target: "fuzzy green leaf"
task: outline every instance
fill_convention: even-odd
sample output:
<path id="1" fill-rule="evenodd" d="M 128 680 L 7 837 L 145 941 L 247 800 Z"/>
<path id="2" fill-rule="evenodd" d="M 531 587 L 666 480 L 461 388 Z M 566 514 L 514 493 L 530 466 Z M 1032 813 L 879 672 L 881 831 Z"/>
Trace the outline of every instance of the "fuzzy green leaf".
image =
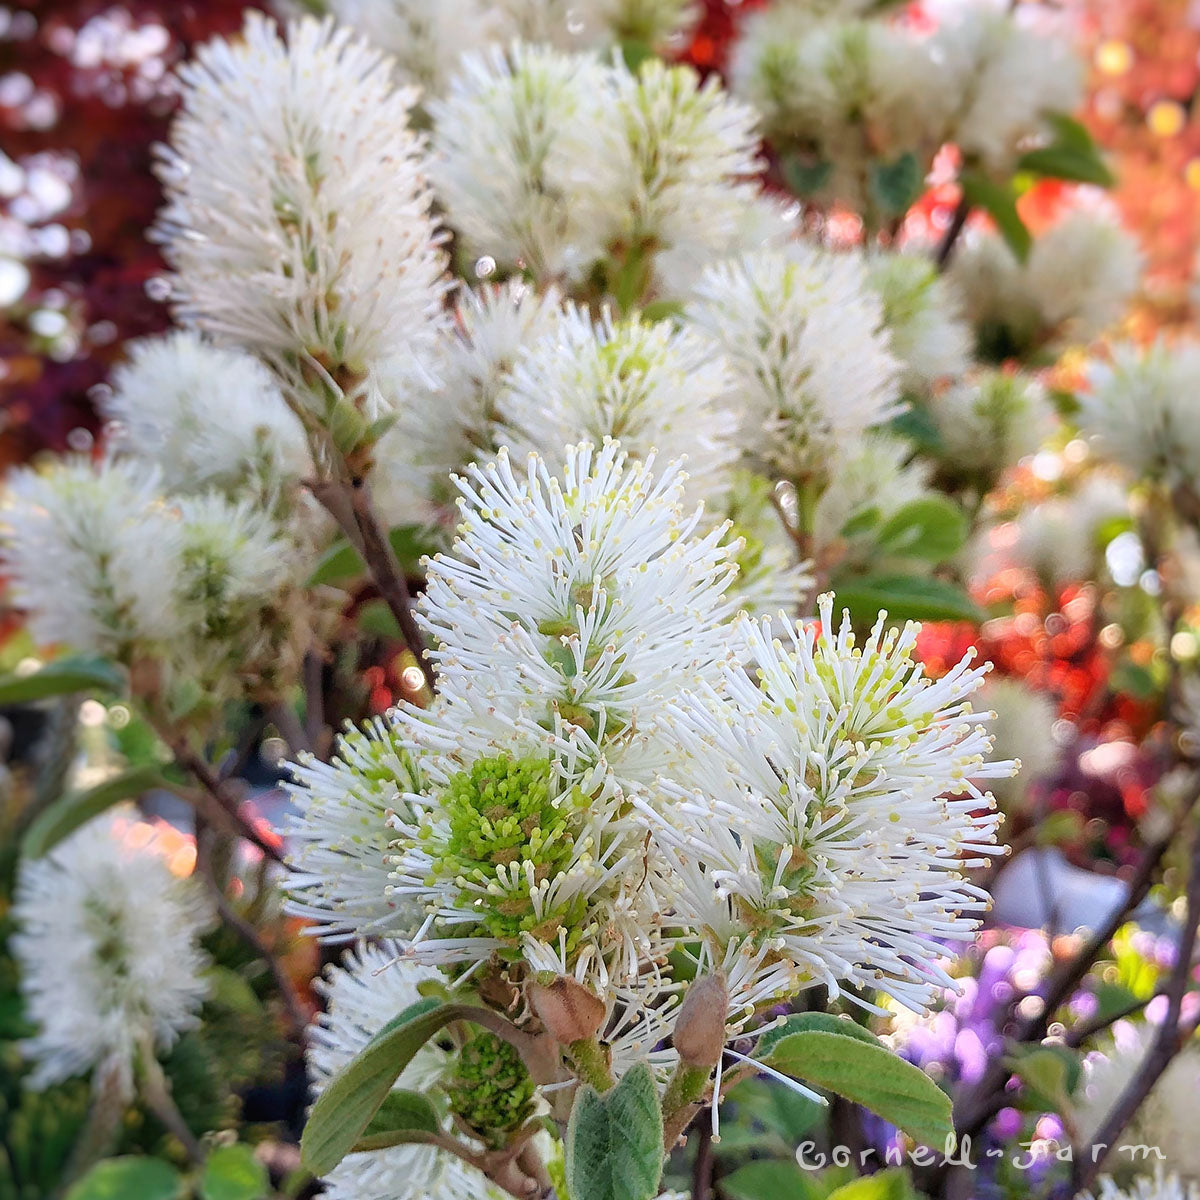
<path id="1" fill-rule="evenodd" d="M 0 706 L 20 705 L 59 695 L 89 691 L 124 693 L 126 677 L 117 665 L 106 659 L 87 656 L 69 656 L 54 661 L 29 674 L 23 675 L 11 674 L 0 678 Z"/>
<path id="2" fill-rule="evenodd" d="M 149 1157 L 126 1156 L 105 1160 L 95 1166 L 68 1191 L 66 1200 L 176 1200 L 183 1192 L 183 1179 L 176 1169 L 164 1161 Z"/>
<path id="3" fill-rule="evenodd" d="M 402 1089 L 391 1089 L 365 1131 L 366 1137 L 397 1131 L 418 1131 L 435 1133 L 441 1128 L 437 1113 L 430 1101 L 419 1093 Z"/>
<path id="4" fill-rule="evenodd" d="M 1114 178 L 1086 127 L 1067 114 L 1050 114 L 1047 119 L 1054 129 L 1055 137 L 1048 145 L 1036 148 L 1021 156 L 1017 163 L 1017 170 L 1032 172 L 1042 176 L 1109 187 L 1113 186 Z"/>
<path id="5" fill-rule="evenodd" d="M 201 1200 L 262 1200 L 270 1190 L 269 1174 L 265 1165 L 256 1158 L 251 1147 L 243 1143 L 216 1147 L 206 1160 L 199 1188 Z"/>
<path id="6" fill-rule="evenodd" d="M 970 204 L 986 211 L 992 218 L 1004 239 L 1020 262 L 1025 262 L 1032 246 L 1032 237 L 1019 214 L 1016 203 L 1017 195 L 1011 184 L 1000 184 L 978 172 L 968 171 L 961 176 L 961 184 L 964 196 Z"/>
<path id="7" fill-rule="evenodd" d="M 894 1168 L 859 1178 L 832 1191 L 825 1200 L 909 1200 L 913 1195 L 911 1184 L 906 1172 L 901 1169 Z"/>
<path id="8" fill-rule="evenodd" d="M 871 165 L 869 173 L 869 185 L 872 198 L 880 210 L 887 216 L 899 216 L 905 213 L 921 194 L 924 186 L 924 173 L 916 156 L 909 150 L 890 163 L 876 162 Z"/>
<path id="9" fill-rule="evenodd" d="M 569 1122 L 565 1144 L 567 1189 L 572 1200 L 649 1200 L 657 1194 L 663 1165 L 663 1129 L 656 1085 L 649 1065 L 643 1062 L 632 1067 L 615 1086 L 602 1095 L 586 1084 L 578 1091 Z"/>
<path id="10" fill-rule="evenodd" d="M 941 580 L 917 576 L 899 575 L 856 577 L 836 582 L 834 586 L 836 608 L 848 608 L 855 623 L 870 627 L 880 612 L 884 610 L 893 621 L 980 621 L 982 614 L 968 595 L 956 586 Z"/>
<path id="11" fill-rule="evenodd" d="M 886 554 L 915 558 L 934 563 L 944 562 L 965 545 L 969 530 L 967 519 L 959 507 L 950 500 L 940 496 L 931 495 L 912 500 L 899 509 L 883 524 L 877 536 L 878 547 Z"/>
<path id="12" fill-rule="evenodd" d="M 77 829 L 116 804 L 138 796 L 151 789 L 166 785 L 162 775 L 155 767 L 139 766 L 125 771 L 87 790 L 65 795 L 44 809 L 31 824 L 23 839 L 22 852 L 26 858 L 40 858 Z"/>
<path id="13" fill-rule="evenodd" d="M 472 1020 L 483 1011 L 477 1005 L 445 1004 L 426 999 L 403 1013 L 395 1023 L 389 1023 L 359 1054 L 330 1080 L 314 1105 L 301 1138 L 302 1164 L 318 1178 L 331 1171 L 362 1137 L 387 1098 L 394 1083 L 424 1044 L 444 1027 L 458 1020 Z"/>
<path id="14" fill-rule="evenodd" d="M 950 1099 L 925 1073 L 876 1042 L 854 1034 L 813 1029 L 789 1034 L 774 1044 L 764 1061 L 772 1067 L 795 1078 L 833 1092 L 864 1107 L 904 1131 L 919 1142 L 941 1150 L 953 1133 Z"/>
<path id="15" fill-rule="evenodd" d="M 807 1032 L 823 1032 L 856 1039 L 875 1046 L 882 1045 L 872 1033 L 849 1018 L 821 1012 L 790 1014 L 758 1039 L 756 1057 L 765 1060 L 780 1041 L 793 1034 Z"/>
<path id="16" fill-rule="evenodd" d="M 759 1160 L 748 1162 L 720 1181 L 721 1192 L 731 1200 L 817 1200 L 824 1195 L 824 1190 L 811 1175 L 803 1171 L 795 1162 L 786 1160 Z"/>

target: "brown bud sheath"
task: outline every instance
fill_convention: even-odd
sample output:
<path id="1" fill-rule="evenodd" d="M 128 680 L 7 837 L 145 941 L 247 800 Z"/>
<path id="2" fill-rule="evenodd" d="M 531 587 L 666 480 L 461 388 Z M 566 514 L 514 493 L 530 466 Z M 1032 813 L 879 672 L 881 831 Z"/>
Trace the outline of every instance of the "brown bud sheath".
<path id="1" fill-rule="evenodd" d="M 706 1072 L 717 1064 L 722 1054 L 726 1038 L 726 1019 L 728 1011 L 728 995 L 724 975 L 717 973 L 695 981 L 688 990 L 676 1021 L 673 1042 L 682 1063 L 687 1066 L 704 1068 Z"/>
<path id="2" fill-rule="evenodd" d="M 603 1001 L 572 978 L 560 975 L 545 983 L 531 979 L 526 985 L 526 993 L 530 1006 L 552 1037 L 564 1046 L 581 1040 L 594 1038 L 603 1026 L 606 1016 L 606 1007 Z"/>

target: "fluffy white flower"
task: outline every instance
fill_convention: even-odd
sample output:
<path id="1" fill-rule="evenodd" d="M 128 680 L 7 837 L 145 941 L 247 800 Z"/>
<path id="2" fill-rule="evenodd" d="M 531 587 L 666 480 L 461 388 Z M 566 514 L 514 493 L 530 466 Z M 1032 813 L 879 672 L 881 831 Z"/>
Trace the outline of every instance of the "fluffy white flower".
<path id="1" fill-rule="evenodd" d="M 1113 348 L 1111 363 L 1094 363 L 1089 370 L 1089 388 L 1080 394 L 1080 428 L 1093 438 L 1101 455 L 1129 469 L 1135 476 L 1161 479 L 1170 484 L 1193 484 L 1200 469 L 1200 343 L 1185 342 L 1172 346 L 1160 340 L 1145 351 L 1127 343 Z"/>
<path id="2" fill-rule="evenodd" d="M 583 6 L 594 10 L 595 18 L 605 27 L 614 43 L 632 43 L 651 47 L 660 51 L 675 45 L 699 17 L 700 6 L 692 0 L 591 0 Z"/>
<path id="3" fill-rule="evenodd" d="M 387 820 L 402 805 L 401 794 L 418 788 L 419 778 L 408 754 L 399 746 L 396 732 L 380 717 L 361 730 L 349 728 L 339 737 L 333 758 L 327 763 L 307 754 L 292 766 L 293 782 L 285 786 L 297 810 L 285 830 L 290 840 L 289 911 L 314 923 L 317 932 L 331 940 L 405 933 L 415 927 L 417 911 L 391 894 L 388 849 L 394 835 Z"/>
<path id="4" fill-rule="evenodd" d="M 561 313 L 561 297 L 554 287 L 542 293 L 515 279 L 498 288 L 489 286 L 463 292 L 457 308 L 454 330 L 444 333 L 429 353 L 415 358 L 407 356 L 386 360 L 378 372 L 381 389 L 396 418 L 395 425 L 379 440 L 372 480 L 377 507 L 391 522 L 448 524 L 456 494 L 450 476 L 499 448 L 496 438 L 498 399 L 523 348 L 553 333 Z M 554 448 L 557 455 L 570 437 Z"/>
<path id="5" fill-rule="evenodd" d="M 1010 170 L 1026 139 L 1048 134 L 1047 113 L 1071 113 L 1083 99 L 1084 66 L 1065 31 L 1030 26 L 987 0 L 965 6 L 955 6 L 933 37 L 933 44 L 950 82 L 943 94 L 949 101 L 947 138 L 958 146 L 969 162 L 977 161 L 989 170 L 999 173 Z M 1069 285 L 1069 278 L 1057 282 Z"/>
<path id="6" fill-rule="evenodd" d="M 929 466 L 913 456 L 911 446 L 902 439 L 884 432 L 870 432 L 844 455 L 814 509 L 812 533 L 817 547 L 827 554 L 836 550 L 841 557 L 861 561 L 876 551 L 873 535 L 884 522 L 905 505 L 928 493 Z"/>
<path id="7" fill-rule="evenodd" d="M 1167 1176 L 1160 1165 L 1154 1177 L 1146 1176 L 1137 1177 L 1127 1188 L 1120 1187 L 1109 1177 L 1101 1178 L 1099 1200 L 1200 1200 L 1200 1185 L 1195 1182 L 1186 1182 L 1176 1175 Z M 1080 1194 L 1075 1200 L 1095 1200 L 1091 1192 Z"/>
<path id="8" fill-rule="evenodd" d="M 759 171 L 757 114 L 722 90 L 715 75 L 702 82 L 690 66 L 669 66 L 652 57 L 632 73 L 615 60 L 608 72 L 609 91 L 593 97 L 592 119 L 569 127 L 579 174 L 578 200 L 585 228 L 600 230 L 601 247 L 620 256 L 618 277 L 608 283 L 619 300 L 628 280 L 648 271 L 660 255 L 668 257 L 670 276 L 678 276 L 678 264 L 736 250 L 743 235 L 746 209 L 757 199 L 758 185 L 748 181 Z M 590 265 L 584 257 L 575 256 L 580 268 Z M 643 289 L 633 286 L 634 301 Z"/>
<path id="9" fill-rule="evenodd" d="M 954 477 L 972 479 L 987 491 L 1001 471 L 1036 451 L 1055 428 L 1054 410 L 1043 387 L 1031 377 L 1015 373 L 984 370 L 932 391 L 925 402 L 938 431 L 943 470 Z"/>
<path id="10" fill-rule="evenodd" d="M 302 20 L 290 26 L 286 46 L 272 22 L 251 12 L 239 39 L 210 41 L 180 72 L 183 96 L 159 170 L 169 200 L 158 225 L 173 272 L 175 307 L 178 318 L 223 342 L 245 345 L 289 377 L 294 401 L 324 412 L 315 396 L 306 396 L 307 376 L 335 370 L 348 389 L 382 357 L 429 341 L 440 317 L 444 262 L 430 210 L 431 196 L 424 174 L 421 143 L 407 122 L 415 92 L 394 85 L 390 59 L 329 21 Z"/>
<path id="11" fill-rule="evenodd" d="M 966 371 L 971 355 L 971 332 L 960 316 L 954 296 L 930 259 L 918 254 L 880 253 L 868 259 L 867 282 L 881 297 L 884 323 L 889 333 L 892 353 L 904 364 L 903 384 L 907 388 L 924 392 L 939 380 L 960 375 Z"/>
<path id="12" fill-rule="evenodd" d="M 996 848 L 992 797 L 979 791 L 973 779 L 1011 774 L 1012 764 L 987 761 L 991 744 L 966 703 L 986 672 L 964 660 L 937 681 L 926 677 L 913 652 L 919 626 L 884 633 L 882 616 L 863 646 L 857 647 L 847 619 L 835 629 L 829 595 L 820 601 L 820 629 L 791 626 L 784 640 L 772 639 L 770 625 L 743 618 L 738 627 L 744 658 L 757 663 L 756 680 L 739 668 L 728 669 L 723 698 L 712 691 L 675 706 L 673 730 L 692 757 L 689 771 L 676 788 L 680 803 L 658 820 L 658 836 L 687 882 L 675 914 L 685 935 L 702 939 L 708 960 L 730 972 L 733 1004 L 756 1007 L 818 982 L 837 995 L 841 982 L 879 990 L 918 1010 L 951 981 L 941 966 L 945 940 L 969 940 L 987 895 L 963 876 Z"/>
<path id="13" fill-rule="evenodd" d="M 347 955 L 342 966 L 331 967 L 315 986 L 326 1000 L 326 1009 L 311 1027 L 307 1057 L 315 1094 L 319 1095 L 332 1077 L 358 1054 L 399 1013 L 423 998 L 419 985 L 441 981 L 438 973 L 404 958 L 402 947 L 386 941 L 372 946 L 363 945 Z M 482 1174 L 436 1147 L 402 1145 L 379 1151 L 347 1155 L 325 1179 L 325 1194 L 334 1200 L 498 1200 L 499 1195 Z M 392 1086 L 396 1089 L 424 1092 L 445 1078 L 451 1056 L 429 1043 L 419 1051 Z"/>
<path id="14" fill-rule="evenodd" d="M 41 472 L 27 467 L 8 474 L 6 503 L 0 515 L 4 531 L 2 559 L 16 605 L 26 610 L 30 632 L 38 644 L 60 643 L 78 650 L 113 657 L 125 657 L 137 643 L 168 638 L 176 631 L 175 599 L 178 579 L 178 523 L 159 499 L 160 478 L 156 468 L 134 461 L 92 463 L 83 459 L 66 459 Z"/>
<path id="15" fill-rule="evenodd" d="M 1049 773 L 1059 760 L 1059 752 L 1050 733 L 1059 713 L 1051 698 L 1043 692 L 1035 691 L 1019 679 L 1010 677 L 992 677 L 987 680 L 979 693 L 980 703 L 995 714 L 989 725 L 995 757 L 1021 762 L 1019 773 L 1010 778 L 993 780 L 992 789 L 998 800 L 1006 809 L 1021 799 L 1032 784 Z"/>
<path id="16" fill-rule="evenodd" d="M 1114 1161 L 1129 1161 L 1129 1152 L 1120 1148 L 1139 1145 L 1157 1147 L 1162 1156 L 1160 1169 L 1176 1172 L 1188 1179 L 1200 1179 L 1200 1148 L 1195 1137 L 1194 1124 L 1188 1118 L 1194 1096 L 1200 1088 L 1200 1050 L 1190 1041 L 1173 1059 L 1124 1131 L 1112 1154 Z M 1090 1145 L 1119 1097 L 1144 1064 L 1159 1030 L 1155 1024 L 1121 1021 L 1114 1027 L 1112 1039 L 1085 1061 L 1085 1076 L 1074 1100 L 1081 1145 Z"/>
<path id="17" fill-rule="evenodd" d="M 514 473 L 507 452 L 461 481 L 463 521 L 453 551 L 430 560 L 420 619 L 438 644 L 439 700 L 432 711 L 407 710 L 400 718 L 426 782 L 421 793 L 405 797 L 419 819 L 398 819 L 398 894 L 417 896 L 431 915 L 414 940 L 414 951 L 445 961 L 482 960 L 494 950 L 519 951 L 528 940 L 559 948 L 567 965 L 582 963 L 603 985 L 637 979 L 640 960 L 653 948 L 662 882 L 623 794 L 632 781 L 652 779 L 667 754 L 656 739 L 661 712 L 680 688 L 712 678 L 731 652 L 721 626 L 727 607 L 724 594 L 737 568 L 719 527 L 698 536 L 699 511 L 689 516 L 681 506 L 683 478 L 676 464 L 655 475 L 651 463 L 630 465 L 615 441 L 598 451 L 588 444 L 569 448 L 560 469 L 531 456 L 524 474 Z M 509 827 L 480 821 L 494 803 L 524 814 Z"/>
<path id="18" fill-rule="evenodd" d="M 993 361 L 1024 356 L 1043 348 L 1054 353 L 1068 345 L 1089 342 L 1121 316 L 1134 293 L 1139 277 L 1140 256 L 1130 235 L 1104 217 L 1076 211 L 1036 238 L 1026 264 L 1021 264 L 997 233 L 971 235 L 959 249 L 952 261 L 948 277 L 976 334 L 980 354 Z"/>
<path id="19" fill-rule="evenodd" d="M 496 0 L 494 7 L 502 13 L 513 35 L 526 41 L 546 43 L 560 49 L 580 49 L 630 41 L 641 43 L 660 51 L 669 48 L 690 26 L 698 14 L 698 6 L 691 0 Z"/>
<path id="20" fill-rule="evenodd" d="M 129 822 L 111 815 L 91 822 L 40 859 L 26 859 L 21 865 L 12 915 L 18 928 L 10 943 L 20 969 L 21 988 L 30 1018 L 39 1031 L 24 1043 L 24 1052 L 35 1063 L 30 1082 L 38 1089 L 92 1069 L 115 1072 L 124 1091 L 130 1091 L 137 1055 L 169 1047 L 180 1032 L 193 1027 L 208 986 L 202 974 L 208 962 L 198 946 L 199 935 L 211 924 L 212 914 L 196 882 L 174 877 L 163 858 L 151 852 L 133 850 L 123 834 Z"/>
<path id="21" fill-rule="evenodd" d="M 862 260 L 794 243 L 783 249 L 767 250 L 706 268 L 687 318 L 714 339 L 729 360 L 742 407 L 742 439 L 752 452 L 790 479 L 827 476 L 842 453 L 868 430 L 902 411 L 897 389 L 899 365 L 888 351 L 880 301 L 866 286 Z"/>
<path id="22" fill-rule="evenodd" d="M 818 21 L 805 5 L 778 4 L 748 17 L 731 56 L 731 88 L 761 112 L 767 133 L 777 144 L 804 158 L 812 169 L 811 192 L 836 199 L 863 211 L 878 201 L 869 178 L 873 164 L 891 164 L 907 153 L 915 156 L 919 168 L 926 165 L 941 143 L 944 121 L 943 70 L 928 41 L 901 27 L 865 20 Z"/>
<path id="23" fill-rule="evenodd" d="M 736 421 L 727 404 L 731 382 L 726 364 L 709 340 L 688 329 L 676 330 L 667 322 L 648 322 L 636 316 L 617 323 L 607 310 L 595 324 L 583 309 L 571 308 L 552 330 L 519 358 L 497 403 L 500 419 L 497 440 L 519 459 L 532 452 L 551 460 L 580 436 L 598 444 L 607 438 L 618 439 L 627 453 L 642 460 L 655 451 L 665 460 L 685 458 L 688 478 L 686 495 L 694 502 L 716 503 L 730 485 L 730 471 L 739 453 L 734 440 Z"/>
<path id="24" fill-rule="evenodd" d="M 109 444 L 120 452 L 136 455 L 158 464 L 174 491 L 195 491 L 211 486 L 237 491 L 251 483 L 268 494 L 312 471 L 304 429 L 286 404 L 270 371 L 250 355 L 209 345 L 191 331 L 177 331 L 161 338 L 139 340 L 128 345 L 129 360 L 113 372 L 111 393 L 103 403 L 104 414 L 111 422 Z"/>
<path id="25" fill-rule="evenodd" d="M 433 5 L 426 0 L 329 0 L 325 9 L 340 22 L 363 34 L 376 46 L 393 56 L 402 81 L 420 86 L 425 96 L 440 94 L 456 68 L 462 54 L 478 50 L 507 35 L 509 23 L 498 6 L 479 0 L 441 0 Z"/>
<path id="26" fill-rule="evenodd" d="M 572 264 L 589 264 L 599 256 L 603 231 L 585 224 L 578 198 L 592 164 L 584 146 L 589 131 L 596 132 L 595 106 L 609 90 L 607 70 L 591 55 L 567 55 L 546 47 L 515 43 L 505 52 L 495 47 L 488 52 L 465 56 L 446 96 L 428 106 L 434 122 L 432 176 L 449 221 L 472 256 L 489 256 L 505 267 L 526 266 L 540 281 L 558 277 Z"/>

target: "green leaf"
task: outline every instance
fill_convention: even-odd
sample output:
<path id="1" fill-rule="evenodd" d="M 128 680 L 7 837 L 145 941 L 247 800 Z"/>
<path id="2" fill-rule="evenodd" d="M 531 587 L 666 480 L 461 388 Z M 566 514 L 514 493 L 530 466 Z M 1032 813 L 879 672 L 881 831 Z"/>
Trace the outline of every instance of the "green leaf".
<path id="1" fill-rule="evenodd" d="M 565 1145 L 567 1190 L 572 1200 L 651 1200 L 657 1193 L 663 1162 L 663 1129 L 656 1084 L 648 1063 L 639 1062 L 612 1088 L 602 1095 L 586 1084 L 579 1088 L 569 1121 Z"/>
<path id="2" fill-rule="evenodd" d="M 849 608 L 853 621 L 869 627 L 881 611 L 886 611 L 891 620 L 950 621 L 980 622 L 983 614 L 966 593 L 957 587 L 942 580 L 908 575 L 881 575 L 855 578 L 834 584 L 835 608 Z"/>
<path id="3" fill-rule="evenodd" d="M 786 185 L 793 194 L 804 197 L 817 193 L 826 186 L 833 174 L 833 166 L 832 162 L 816 161 L 806 161 L 794 155 L 788 155 L 781 160 L 780 167 Z"/>
<path id="4" fill-rule="evenodd" d="M 140 766 L 125 771 L 85 791 L 64 795 L 41 812 L 31 824 L 23 838 L 22 853 L 29 858 L 40 858 L 77 829 L 116 804 L 139 795 L 153 788 L 163 786 L 165 782 L 161 773 L 156 767 Z"/>
<path id="5" fill-rule="evenodd" d="M 316 1177 L 326 1176 L 359 1141 L 384 1103 L 393 1085 L 417 1052 L 434 1034 L 455 1021 L 472 1020 L 484 1010 L 472 1005 L 442 1003 L 431 999 L 419 1002 L 383 1028 L 361 1052 L 329 1081 L 314 1105 L 301 1138 L 302 1164 Z"/>
<path id="6" fill-rule="evenodd" d="M 911 151 L 907 151 L 890 163 L 876 162 L 871 164 L 869 172 L 869 186 L 872 198 L 883 213 L 889 216 L 898 216 L 904 214 L 918 198 L 923 190 L 925 177 L 919 161 Z"/>
<path id="7" fill-rule="evenodd" d="M 941 432 L 929 409 L 920 404 L 910 402 L 910 407 L 892 419 L 889 426 L 892 431 L 912 442 L 917 449 L 936 454 L 943 449 L 943 440 Z"/>
<path id="8" fill-rule="evenodd" d="M 1081 1079 L 1082 1069 L 1078 1057 L 1064 1045 L 1018 1046 L 1007 1058 L 1005 1064 L 1025 1085 L 1021 1105 L 1031 1111 L 1041 1112 L 1052 1111 L 1062 1113 L 1070 1109 L 1070 1097 Z"/>
<path id="9" fill-rule="evenodd" d="M 216 1147 L 210 1154 L 205 1163 L 199 1189 L 202 1200 L 260 1200 L 268 1194 L 270 1183 L 267 1167 L 256 1158 L 250 1145 L 238 1144 Z"/>
<path id="10" fill-rule="evenodd" d="M 344 538 L 338 538 L 326 551 L 308 580 L 308 586 L 338 585 L 362 578 L 367 573 L 362 558 L 354 546 Z M 401 525 L 389 530 L 389 540 L 398 562 L 406 574 L 418 574 L 421 558 L 435 550 L 429 539 L 427 531 L 419 525 Z"/>
<path id="11" fill-rule="evenodd" d="M 87 691 L 123 693 L 126 683 L 124 674 L 117 665 L 106 659 L 96 657 L 68 656 L 54 661 L 29 674 L 23 675 L 11 674 L 0 678 L 0 706 L 20 705 L 58 695 Z"/>
<path id="12" fill-rule="evenodd" d="M 1032 246 L 1032 238 L 1018 212 L 1016 204 L 1017 196 L 1011 184 L 1000 184 L 978 172 L 968 171 L 963 173 L 960 181 L 965 198 L 972 205 L 983 209 L 991 216 L 1004 239 L 1020 262 L 1025 262 Z"/>
<path id="13" fill-rule="evenodd" d="M 1065 114 L 1048 114 L 1047 120 L 1055 130 L 1055 137 L 1050 144 L 1030 151 L 1020 157 L 1016 165 L 1017 170 L 1032 172 L 1043 176 L 1110 187 L 1115 181 L 1088 130 L 1080 122 Z"/>
<path id="14" fill-rule="evenodd" d="M 830 1192 L 826 1200 L 908 1200 L 913 1194 L 911 1184 L 906 1172 L 901 1169 L 893 1168 L 859 1178 Z"/>
<path id="15" fill-rule="evenodd" d="M 418 1093 L 402 1089 L 391 1089 L 365 1131 L 366 1137 L 388 1132 L 413 1130 L 435 1133 L 441 1128 L 437 1113 L 432 1104 L 426 1097 Z"/>
<path id="16" fill-rule="evenodd" d="M 174 1200 L 182 1194 L 183 1179 L 177 1170 L 169 1164 L 156 1158 L 128 1156 L 109 1159 L 97 1164 L 67 1192 L 66 1200 Z"/>
<path id="17" fill-rule="evenodd" d="M 377 598 L 367 602 L 357 611 L 356 624 L 363 633 L 389 640 L 402 640 L 402 634 L 397 620 L 385 601 Z"/>
<path id="18" fill-rule="evenodd" d="M 760 1160 L 747 1163 L 720 1181 L 721 1192 L 731 1200 L 816 1200 L 823 1195 L 823 1191 L 809 1173 L 805 1172 L 792 1160 Z"/>
<path id="19" fill-rule="evenodd" d="M 792 1034 L 807 1032 L 823 1032 L 856 1039 L 875 1046 L 882 1045 L 872 1033 L 849 1018 L 822 1012 L 791 1014 L 758 1038 L 756 1057 L 765 1060 L 777 1044 Z"/>
<path id="20" fill-rule="evenodd" d="M 916 558 L 935 563 L 945 562 L 965 544 L 969 531 L 967 518 L 958 506 L 944 496 L 930 495 L 912 500 L 899 509 L 884 523 L 877 536 L 877 545 L 887 554 Z"/>
<path id="21" fill-rule="evenodd" d="M 872 505 L 857 512 L 846 521 L 841 530 L 841 535 L 848 538 L 862 533 L 866 533 L 875 527 L 880 521 L 881 513 L 877 506 Z"/>
<path id="22" fill-rule="evenodd" d="M 234 969 L 215 963 L 202 973 L 209 989 L 209 1002 L 229 1011 L 252 1015 L 256 1015 L 262 1013 L 262 1005 L 249 982 Z"/>
<path id="23" fill-rule="evenodd" d="M 774 1044 L 765 1060 L 766 1064 L 789 1075 L 835 1093 L 870 1110 L 924 1144 L 941 1149 L 953 1134 L 950 1099 L 927 1075 L 874 1040 L 867 1041 L 859 1035 L 815 1029 L 790 1033 Z"/>

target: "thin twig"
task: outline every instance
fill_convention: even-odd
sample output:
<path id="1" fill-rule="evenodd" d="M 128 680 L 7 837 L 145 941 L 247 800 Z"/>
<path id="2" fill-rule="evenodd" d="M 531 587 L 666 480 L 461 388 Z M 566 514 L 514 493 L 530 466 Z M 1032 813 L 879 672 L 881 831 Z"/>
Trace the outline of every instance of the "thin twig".
<path id="1" fill-rule="evenodd" d="M 713 1167 L 712 1130 L 710 1121 L 701 1120 L 696 1127 L 697 1150 L 692 1172 L 692 1200 L 711 1200 Z"/>
<path id="2" fill-rule="evenodd" d="M 1195 1032 L 1196 1022 L 1191 1019 L 1183 1029 L 1180 1025 L 1182 1003 L 1191 977 L 1200 919 L 1200 832 L 1193 837 L 1189 878 L 1186 891 L 1186 915 L 1180 935 L 1178 956 L 1166 989 L 1168 1003 L 1166 1016 L 1157 1031 L 1149 1052 L 1097 1132 L 1092 1142 L 1093 1152 L 1089 1155 L 1080 1154 L 1081 1146 L 1073 1154 L 1071 1195 L 1087 1190 L 1095 1181 L 1107 1150 L 1114 1145 L 1184 1043 Z"/>
<path id="3" fill-rule="evenodd" d="M 1076 1049 L 1098 1034 L 1103 1033 L 1119 1021 L 1126 1019 L 1139 1013 L 1153 1000 L 1166 993 L 1164 989 L 1158 989 L 1150 996 L 1132 1001 L 1113 1012 L 1076 1025 L 1064 1035 L 1063 1042 L 1068 1048 Z"/>
<path id="4" fill-rule="evenodd" d="M 942 241 L 937 250 L 935 257 L 935 261 L 939 271 L 945 271 L 958 239 L 963 231 L 972 206 L 964 194 L 960 199 Z"/>

